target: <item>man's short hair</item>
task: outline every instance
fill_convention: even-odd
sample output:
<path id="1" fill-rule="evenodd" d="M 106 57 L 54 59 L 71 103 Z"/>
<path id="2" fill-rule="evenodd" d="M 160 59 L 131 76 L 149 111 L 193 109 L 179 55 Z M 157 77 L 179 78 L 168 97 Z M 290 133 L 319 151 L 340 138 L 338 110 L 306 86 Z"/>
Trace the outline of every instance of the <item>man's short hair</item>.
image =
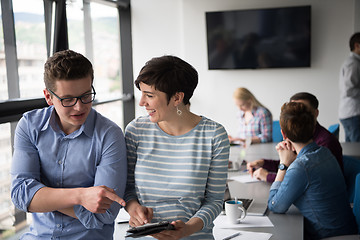
<path id="1" fill-rule="evenodd" d="M 354 33 L 350 38 L 349 43 L 350 51 L 353 51 L 355 48 L 355 43 L 360 43 L 360 32 L 356 32 L 358 33 Z"/>
<path id="2" fill-rule="evenodd" d="M 93 68 L 91 62 L 85 57 L 81 54 L 71 50 L 65 50 L 56 52 L 53 56 L 49 57 L 44 66 L 44 80 L 46 88 L 56 92 L 56 81 L 61 80 L 75 80 L 83 78 L 90 76 L 92 81 L 94 77 L 93 74 Z"/>
<path id="3" fill-rule="evenodd" d="M 316 109 L 314 110 L 318 109 L 319 103 L 318 99 L 312 94 L 307 92 L 301 92 L 294 94 L 290 99 L 290 101 L 305 100 L 309 102 L 312 108 Z"/>

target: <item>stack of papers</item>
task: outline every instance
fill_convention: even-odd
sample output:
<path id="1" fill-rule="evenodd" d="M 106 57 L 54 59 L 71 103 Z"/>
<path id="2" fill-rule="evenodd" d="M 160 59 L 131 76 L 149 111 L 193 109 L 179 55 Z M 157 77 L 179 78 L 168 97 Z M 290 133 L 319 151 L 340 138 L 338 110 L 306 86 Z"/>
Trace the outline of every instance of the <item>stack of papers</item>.
<path id="1" fill-rule="evenodd" d="M 255 232 L 243 231 L 239 230 L 243 228 L 260 227 L 275 227 L 267 216 L 246 216 L 244 220 L 237 224 L 234 224 L 228 221 L 226 215 L 219 215 L 214 221 L 214 236 L 216 240 L 223 240 L 223 239 L 239 232 L 241 234 L 231 239 L 232 240 L 240 240 L 244 239 L 249 240 L 268 240 L 273 235 L 270 233 Z"/>
<path id="2" fill-rule="evenodd" d="M 227 239 L 227 237 L 231 236 L 234 234 L 240 233 L 239 235 L 232 238 L 229 239 L 231 240 L 267 240 L 271 238 L 272 234 L 270 233 L 252 232 L 242 231 L 227 229 L 226 230 L 220 229 L 214 229 L 214 236 L 215 240 L 220 240 Z"/>
<path id="3" fill-rule="evenodd" d="M 119 212 L 115 221 L 118 223 L 128 223 L 130 219 L 130 215 L 128 214 L 124 208 L 121 208 Z"/>
<path id="4" fill-rule="evenodd" d="M 242 174 L 240 175 L 235 176 L 229 178 L 232 180 L 237 181 L 243 183 L 260 182 L 258 181 L 261 181 L 256 178 L 251 177 L 251 175 L 249 174 Z"/>

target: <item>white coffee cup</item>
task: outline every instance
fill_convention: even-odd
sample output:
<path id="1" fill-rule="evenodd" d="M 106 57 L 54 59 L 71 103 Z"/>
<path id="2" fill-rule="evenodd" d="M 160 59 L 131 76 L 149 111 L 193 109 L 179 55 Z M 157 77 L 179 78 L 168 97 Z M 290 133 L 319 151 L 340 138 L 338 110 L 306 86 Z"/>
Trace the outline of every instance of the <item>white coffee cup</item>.
<path id="1" fill-rule="evenodd" d="M 242 201 L 236 200 L 229 200 L 225 202 L 225 213 L 227 217 L 227 218 L 232 224 L 236 224 L 238 223 L 246 217 L 246 210 L 243 205 Z"/>
<path id="2" fill-rule="evenodd" d="M 250 147 L 252 141 L 252 137 L 251 136 L 247 136 L 245 142 L 245 147 L 246 149 Z"/>

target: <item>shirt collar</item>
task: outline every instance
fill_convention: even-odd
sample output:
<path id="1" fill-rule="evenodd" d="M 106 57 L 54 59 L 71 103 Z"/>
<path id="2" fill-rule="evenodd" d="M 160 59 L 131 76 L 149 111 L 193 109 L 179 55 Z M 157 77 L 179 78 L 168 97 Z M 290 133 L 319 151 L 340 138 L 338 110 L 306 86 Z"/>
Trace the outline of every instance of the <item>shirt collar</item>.
<path id="1" fill-rule="evenodd" d="M 71 136 L 76 137 L 78 136 L 83 132 L 89 137 L 93 137 L 93 132 L 95 121 L 95 111 L 92 107 L 91 110 L 84 124 L 76 131 L 71 134 L 68 135 Z M 56 114 L 55 108 L 52 106 L 48 107 L 53 109 L 49 110 L 51 111 L 50 117 L 44 125 L 41 131 L 45 131 L 46 130 L 50 127 L 56 132 L 63 132 L 59 126 L 56 120 L 57 115 Z"/>
<path id="2" fill-rule="evenodd" d="M 359 60 L 360 60 L 360 55 L 354 52 L 351 52 L 350 55 L 353 56 Z"/>
<path id="3" fill-rule="evenodd" d="M 316 124 L 314 131 L 313 139 L 315 139 L 315 136 L 317 136 L 321 130 L 320 125 L 317 121 Z"/>
<path id="4" fill-rule="evenodd" d="M 96 111 L 92 108 L 91 108 L 90 112 L 85 122 L 82 126 L 81 128 L 87 136 L 91 138 L 93 135 L 95 122 L 96 114 L 95 115 Z"/>
<path id="5" fill-rule="evenodd" d="M 314 141 L 310 143 L 302 148 L 298 154 L 297 157 L 298 158 L 305 154 L 307 152 L 314 150 L 319 146 L 317 145 Z"/>
<path id="6" fill-rule="evenodd" d="M 54 106 L 49 106 L 50 112 L 51 110 L 50 116 L 46 122 L 41 130 L 42 131 L 44 131 L 48 129 L 50 125 L 52 127 L 54 131 L 58 132 L 60 129 L 57 123 L 56 122 L 56 112 L 54 108 Z"/>
<path id="7" fill-rule="evenodd" d="M 256 112 L 258 107 L 253 107 L 251 110 L 252 115 L 254 116 Z M 245 112 L 241 110 L 240 111 L 239 115 L 242 117 L 244 116 Z"/>
<path id="8" fill-rule="evenodd" d="M 251 111 L 254 116 L 258 108 L 257 106 L 255 107 L 253 107 Z"/>

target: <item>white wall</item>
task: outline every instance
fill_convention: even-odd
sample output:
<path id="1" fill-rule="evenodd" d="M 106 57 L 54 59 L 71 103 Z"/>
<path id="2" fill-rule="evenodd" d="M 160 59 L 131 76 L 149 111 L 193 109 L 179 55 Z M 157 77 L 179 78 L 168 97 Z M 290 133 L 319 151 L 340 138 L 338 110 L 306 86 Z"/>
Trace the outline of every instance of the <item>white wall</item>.
<path id="1" fill-rule="evenodd" d="M 191 64 L 199 71 L 199 84 L 191 100 L 193 113 L 206 116 L 224 125 L 229 134 L 236 130 L 235 107 L 233 103 L 232 96 L 234 89 L 241 86 L 249 89 L 272 113 L 274 119 L 278 119 L 281 105 L 294 93 L 302 91 L 307 91 L 316 95 L 320 103 L 319 109 L 320 113 L 318 120 L 325 128 L 338 121 L 338 73 L 343 60 L 349 55 L 348 41 L 349 37 L 359 26 L 355 23 L 356 10 L 355 5 L 359 6 L 359 0 L 319 0 L 315 1 L 307 0 L 157 0 L 131 0 L 132 14 L 132 30 L 134 61 L 134 72 L 135 78 L 145 62 L 153 57 L 168 54 L 177 55 Z M 244 70 L 208 70 L 207 61 L 207 50 L 205 20 L 205 12 L 212 11 L 259 8 L 294 6 L 311 5 L 312 11 L 311 68 Z M 146 113 L 138 107 L 135 112 L 138 116 Z M 344 131 L 340 129 L 340 140 L 344 142 Z M 137 103 L 139 98 L 139 91 L 135 89 Z"/>

